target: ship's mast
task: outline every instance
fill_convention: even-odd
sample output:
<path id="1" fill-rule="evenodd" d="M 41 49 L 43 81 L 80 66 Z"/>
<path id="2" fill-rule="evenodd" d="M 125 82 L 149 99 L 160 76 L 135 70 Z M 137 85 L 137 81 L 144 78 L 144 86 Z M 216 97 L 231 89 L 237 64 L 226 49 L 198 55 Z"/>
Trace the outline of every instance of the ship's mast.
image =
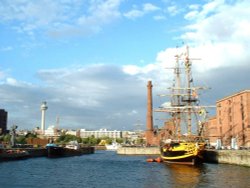
<path id="1" fill-rule="evenodd" d="M 176 64 L 174 72 L 175 74 L 176 84 L 177 85 L 173 86 L 178 88 L 181 87 L 180 69 L 179 62 L 179 55 L 176 55 Z M 176 121 L 177 131 L 178 139 L 180 139 L 181 135 L 181 116 L 180 109 L 177 109 L 177 111 L 175 115 L 176 117 Z M 172 106 L 177 106 L 177 107 L 181 105 L 181 90 L 177 90 L 177 92 L 173 87 L 173 91 L 172 94 L 173 94 L 177 93 L 176 97 L 176 99 L 175 96 L 171 96 L 178 101 L 174 101 L 174 105 L 173 103 Z"/>
<path id="2" fill-rule="evenodd" d="M 159 95 L 162 96 L 171 96 L 171 106 L 164 106 L 154 111 L 159 112 L 166 112 L 171 114 L 174 123 L 175 133 L 175 137 L 176 135 L 179 141 L 181 137 L 181 127 L 184 122 L 187 126 L 187 132 L 188 136 L 192 136 L 192 122 L 193 124 L 192 116 L 199 114 L 203 111 L 203 113 L 206 113 L 205 108 L 214 108 L 214 106 L 201 106 L 197 103 L 198 99 L 198 95 L 197 90 L 209 89 L 205 87 L 194 87 L 192 83 L 193 83 L 192 73 L 191 69 L 192 64 L 191 60 L 200 60 L 196 58 L 189 58 L 189 48 L 190 47 L 186 46 L 186 52 L 175 56 L 176 58 L 175 66 L 169 69 L 174 69 L 174 82 L 172 87 L 168 88 L 172 91 L 170 95 Z"/>
<path id="3" fill-rule="evenodd" d="M 186 51 L 185 64 L 186 76 L 187 88 L 191 88 L 191 65 L 192 65 L 190 60 L 189 57 L 189 48 L 190 47 L 186 46 Z M 188 117 L 187 115 L 188 121 L 188 134 L 190 137 L 191 133 L 191 127 L 192 119 L 191 110 L 193 109 L 189 108 L 188 109 Z M 188 106 L 192 106 L 191 95 L 191 89 L 188 89 L 187 91 L 187 95 L 188 99 L 187 100 L 187 104 Z"/>

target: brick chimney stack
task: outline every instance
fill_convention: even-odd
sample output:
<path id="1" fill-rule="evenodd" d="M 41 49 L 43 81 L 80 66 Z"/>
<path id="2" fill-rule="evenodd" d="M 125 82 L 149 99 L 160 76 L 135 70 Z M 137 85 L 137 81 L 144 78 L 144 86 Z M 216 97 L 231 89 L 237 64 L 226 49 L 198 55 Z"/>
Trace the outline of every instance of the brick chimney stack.
<path id="1" fill-rule="evenodd" d="M 147 118 L 146 127 L 147 125 L 146 134 L 146 141 L 147 145 L 151 145 L 152 144 L 153 134 L 153 121 L 152 104 L 152 82 L 150 81 L 148 81 L 147 90 Z"/>
<path id="2" fill-rule="evenodd" d="M 147 94 L 147 130 L 149 131 L 153 131 L 153 122 L 152 107 L 152 83 L 153 82 L 149 81 L 148 82 L 147 89 L 148 87 Z"/>

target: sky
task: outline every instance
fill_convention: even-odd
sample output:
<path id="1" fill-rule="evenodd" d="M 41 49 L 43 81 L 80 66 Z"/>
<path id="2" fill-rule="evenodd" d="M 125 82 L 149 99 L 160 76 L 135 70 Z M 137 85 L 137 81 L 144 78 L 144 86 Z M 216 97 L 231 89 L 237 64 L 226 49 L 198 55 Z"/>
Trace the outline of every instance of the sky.
<path id="1" fill-rule="evenodd" d="M 166 88 L 172 84 L 171 72 L 165 68 L 173 66 L 175 55 L 182 52 L 186 44 L 190 48 L 190 57 L 200 58 L 193 63 L 193 71 L 194 83 L 212 88 L 199 94 L 204 105 L 215 105 L 217 100 L 243 90 L 249 89 L 250 72 L 250 0 L 189 0 L 185 1 L 163 0 L 58 0 L 0 0 L 0 108 L 8 111 L 8 126 L 18 125 L 19 129 L 32 129 L 41 125 L 41 114 L 40 107 L 42 102 L 46 100 L 48 107 L 46 114 L 46 127 L 56 124 L 57 116 L 59 120 L 59 128 L 70 129 L 78 129 L 82 128 L 93 130 L 104 128 L 115 130 L 122 130 L 145 129 L 147 97 L 147 81 L 152 79 L 153 87 L 154 109 L 166 101 L 156 95 L 166 92 Z M 154 124 L 161 127 L 162 123 L 155 113 Z"/>

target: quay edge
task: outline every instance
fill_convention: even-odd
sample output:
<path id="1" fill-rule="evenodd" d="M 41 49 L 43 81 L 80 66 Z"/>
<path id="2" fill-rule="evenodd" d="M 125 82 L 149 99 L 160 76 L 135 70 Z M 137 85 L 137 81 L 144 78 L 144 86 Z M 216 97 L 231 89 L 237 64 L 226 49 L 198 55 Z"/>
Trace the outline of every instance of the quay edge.
<path id="1" fill-rule="evenodd" d="M 45 148 L 12 148 L 12 150 L 24 150 L 28 152 L 29 153 L 29 157 L 31 158 L 36 157 L 47 157 L 48 153 L 47 154 L 47 149 Z M 90 146 L 80 147 L 81 153 L 82 155 L 87 154 L 91 154 L 95 153 L 95 148 Z"/>
<path id="2" fill-rule="evenodd" d="M 118 147 L 117 154 L 124 155 L 158 155 L 160 154 L 160 150 L 159 147 L 120 147 L 119 149 Z"/>
<path id="3" fill-rule="evenodd" d="M 204 156 L 205 162 L 210 163 L 220 163 L 236 165 L 245 166 L 250 167 L 250 150 L 205 150 Z"/>
<path id="4" fill-rule="evenodd" d="M 250 167 L 250 150 L 205 150 L 204 157 L 205 163 L 213 163 L 228 164 L 244 166 Z M 160 155 L 160 151 L 159 147 L 121 147 L 117 149 L 117 154 L 124 155 Z"/>

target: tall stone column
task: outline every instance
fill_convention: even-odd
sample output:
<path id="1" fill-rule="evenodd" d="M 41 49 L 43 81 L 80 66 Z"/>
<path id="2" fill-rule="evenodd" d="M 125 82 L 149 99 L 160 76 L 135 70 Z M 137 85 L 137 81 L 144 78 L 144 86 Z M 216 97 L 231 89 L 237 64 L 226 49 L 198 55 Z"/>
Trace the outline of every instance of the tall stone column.
<path id="1" fill-rule="evenodd" d="M 45 132 L 45 112 L 48 108 L 46 101 L 45 103 L 44 101 L 41 105 L 41 130 L 43 135 Z"/>
<path id="2" fill-rule="evenodd" d="M 146 141 L 147 145 L 151 145 L 152 144 L 153 134 L 153 115 L 152 110 L 153 106 L 152 97 L 152 82 L 150 81 L 148 81 L 147 90 L 147 114 L 146 129 L 147 127 L 146 132 Z"/>

